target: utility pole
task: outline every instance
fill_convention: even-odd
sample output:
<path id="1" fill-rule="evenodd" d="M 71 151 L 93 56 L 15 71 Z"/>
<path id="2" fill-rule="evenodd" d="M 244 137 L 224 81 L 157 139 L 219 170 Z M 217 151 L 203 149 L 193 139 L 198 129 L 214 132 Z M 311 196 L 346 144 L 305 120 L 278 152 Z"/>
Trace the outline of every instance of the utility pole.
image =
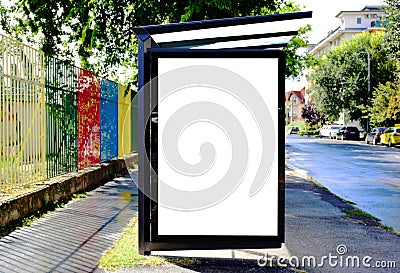
<path id="1" fill-rule="evenodd" d="M 290 121 L 292 125 L 293 119 L 293 96 L 292 96 L 290 101 L 291 103 L 291 118 Z"/>

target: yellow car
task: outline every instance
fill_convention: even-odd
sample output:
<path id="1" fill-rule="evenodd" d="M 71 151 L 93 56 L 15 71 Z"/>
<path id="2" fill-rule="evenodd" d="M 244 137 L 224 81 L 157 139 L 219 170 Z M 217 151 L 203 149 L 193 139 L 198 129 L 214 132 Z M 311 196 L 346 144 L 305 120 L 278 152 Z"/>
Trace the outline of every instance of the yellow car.
<path id="1" fill-rule="evenodd" d="M 394 145 L 400 144 L 400 126 L 398 127 L 390 127 L 385 130 L 380 136 L 380 141 L 381 145 L 387 145 L 390 147 Z"/>

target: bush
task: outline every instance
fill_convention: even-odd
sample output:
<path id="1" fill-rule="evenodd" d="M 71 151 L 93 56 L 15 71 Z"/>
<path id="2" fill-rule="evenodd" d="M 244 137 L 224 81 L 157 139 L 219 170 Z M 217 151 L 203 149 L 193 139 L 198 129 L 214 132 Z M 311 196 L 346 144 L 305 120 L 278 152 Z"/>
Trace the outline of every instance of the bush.
<path id="1" fill-rule="evenodd" d="M 299 131 L 298 135 L 305 136 L 319 136 L 319 129 L 309 129 L 307 130 Z"/>
<path id="2" fill-rule="evenodd" d="M 303 131 L 307 129 L 307 126 L 305 122 L 304 121 L 296 120 L 288 124 L 285 128 L 285 132 L 287 132 L 291 125 L 292 126 L 297 126 L 299 129 L 299 131 Z"/>

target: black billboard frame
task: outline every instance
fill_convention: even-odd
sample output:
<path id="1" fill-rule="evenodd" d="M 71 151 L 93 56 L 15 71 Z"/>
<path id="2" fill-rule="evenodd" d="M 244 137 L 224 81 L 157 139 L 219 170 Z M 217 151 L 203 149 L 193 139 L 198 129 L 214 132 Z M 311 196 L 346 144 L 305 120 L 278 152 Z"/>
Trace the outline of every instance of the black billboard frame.
<path id="1" fill-rule="evenodd" d="M 148 119 L 151 115 L 151 92 L 149 84 L 154 73 L 151 69 L 152 56 L 159 54 L 185 54 L 196 51 L 199 55 L 212 51 L 199 49 L 194 46 L 209 45 L 220 42 L 243 41 L 254 39 L 277 38 L 289 35 L 294 35 L 298 32 L 293 29 L 260 33 L 249 33 L 229 35 L 224 37 L 214 36 L 203 38 L 187 39 L 184 35 L 181 39 L 161 42 L 157 42 L 153 39 L 153 35 L 169 33 L 175 33 L 187 31 L 248 25 L 311 18 L 312 11 L 283 14 L 263 15 L 209 20 L 159 25 L 141 26 L 134 29 L 138 37 L 138 95 L 138 160 L 139 165 L 138 182 L 139 246 L 139 253 L 143 255 L 150 255 L 151 251 L 162 250 L 195 249 L 270 248 L 280 247 L 284 240 L 284 181 L 285 177 L 284 138 L 284 90 L 285 62 L 279 62 L 279 92 L 278 97 L 279 101 L 278 110 L 278 160 L 279 166 L 278 170 L 279 210 L 279 235 L 265 242 L 258 242 L 259 236 L 255 238 L 248 236 L 213 236 L 200 236 L 188 237 L 184 236 L 167 238 L 156 238 L 161 240 L 155 240 L 154 231 L 151 227 L 153 219 L 151 215 L 152 207 L 155 203 L 143 192 L 150 192 L 150 187 L 154 187 L 150 180 L 151 168 L 148 158 L 151 152 L 151 123 Z M 255 52 L 262 51 L 276 52 L 278 48 L 283 48 L 287 44 L 278 40 L 274 43 L 266 44 L 241 46 L 234 49 L 213 50 L 219 53 L 228 52 L 222 54 L 231 54 L 238 50 Z M 213 243 L 217 240 L 218 244 Z"/>
<path id="2" fill-rule="evenodd" d="M 148 76 L 150 80 L 158 76 L 158 69 L 157 64 L 159 58 L 273 58 L 278 60 L 278 140 L 278 232 L 278 236 L 247 236 L 225 235 L 158 235 L 157 231 L 158 221 L 158 204 L 140 191 L 139 196 L 139 241 L 139 252 L 145 255 L 149 255 L 151 251 L 170 250 L 213 249 L 227 249 L 234 248 L 238 249 L 245 248 L 249 249 L 268 248 L 280 248 L 284 240 L 284 181 L 285 177 L 284 170 L 284 164 L 285 160 L 284 155 L 284 105 L 285 57 L 283 52 L 279 50 L 242 50 L 238 49 L 222 50 L 192 50 L 151 48 L 147 50 L 150 74 Z M 157 135 L 153 132 L 157 132 L 156 125 L 149 120 L 146 126 L 148 135 L 147 141 L 148 145 L 146 151 L 153 168 L 157 173 L 157 158 L 158 154 L 156 141 Z M 148 87 L 148 92 L 154 97 L 148 98 L 148 102 L 158 103 L 157 92 L 157 84 L 153 84 Z M 156 185 L 158 181 L 151 181 L 150 170 L 147 174 L 148 187 L 152 187 L 151 191 L 157 191 Z M 155 107 L 154 112 L 157 113 L 157 109 L 154 105 L 150 107 Z M 150 113 L 150 117 L 156 117 L 156 115 Z M 149 146 L 153 147 L 150 152 Z M 150 128 L 152 132 L 150 135 Z"/>

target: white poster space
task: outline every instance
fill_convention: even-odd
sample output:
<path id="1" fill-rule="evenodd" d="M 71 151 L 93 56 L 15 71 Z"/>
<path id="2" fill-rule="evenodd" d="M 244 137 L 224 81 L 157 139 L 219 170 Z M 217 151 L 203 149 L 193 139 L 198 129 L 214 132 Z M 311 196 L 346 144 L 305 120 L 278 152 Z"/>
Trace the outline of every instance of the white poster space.
<path id="1" fill-rule="evenodd" d="M 158 63 L 158 192 L 158 235 L 217 235 L 278 236 L 278 58 L 159 58 Z M 188 78 L 204 77 L 203 71 L 208 71 L 210 82 L 192 83 Z M 177 71 L 187 71 L 179 77 L 171 76 Z"/>

